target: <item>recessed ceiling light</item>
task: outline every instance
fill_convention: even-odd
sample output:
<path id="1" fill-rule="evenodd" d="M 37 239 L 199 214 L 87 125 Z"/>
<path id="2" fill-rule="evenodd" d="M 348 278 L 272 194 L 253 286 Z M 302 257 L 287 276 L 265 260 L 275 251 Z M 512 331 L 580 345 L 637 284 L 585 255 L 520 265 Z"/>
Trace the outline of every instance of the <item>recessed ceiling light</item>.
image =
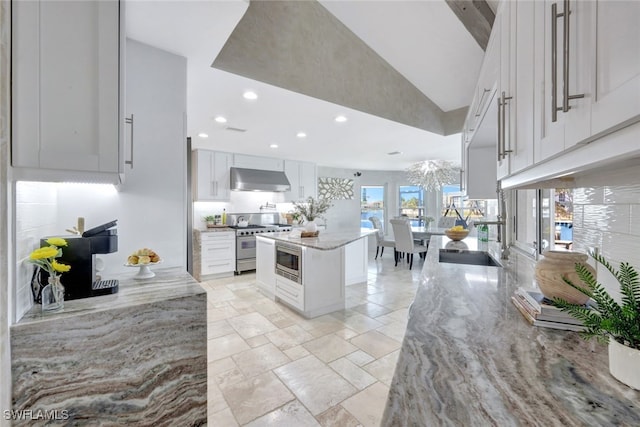
<path id="1" fill-rule="evenodd" d="M 226 123 L 227 121 L 227 119 L 225 117 L 221 116 L 217 116 L 213 119 L 218 123 Z"/>
<path id="2" fill-rule="evenodd" d="M 198 137 L 203 138 L 208 138 L 209 135 L 206 133 L 205 133 L 202 132 L 198 134 Z"/>
<path id="3" fill-rule="evenodd" d="M 251 91 L 246 91 L 245 93 L 244 91 L 243 97 L 248 100 L 254 100 L 258 98 L 257 94 L 255 92 Z"/>
<path id="4" fill-rule="evenodd" d="M 389 155 L 398 155 L 403 153 L 400 151 L 395 151 L 387 153 Z"/>
<path id="5" fill-rule="evenodd" d="M 299 132 L 295 135 L 299 138 L 306 138 L 307 134 L 304 132 Z"/>
<path id="6" fill-rule="evenodd" d="M 273 149 L 278 148 L 278 145 L 276 144 L 271 144 L 270 147 L 271 148 Z"/>
<path id="7" fill-rule="evenodd" d="M 335 122 L 342 123 L 347 121 L 347 117 L 343 116 L 345 115 L 340 115 L 335 118 Z"/>

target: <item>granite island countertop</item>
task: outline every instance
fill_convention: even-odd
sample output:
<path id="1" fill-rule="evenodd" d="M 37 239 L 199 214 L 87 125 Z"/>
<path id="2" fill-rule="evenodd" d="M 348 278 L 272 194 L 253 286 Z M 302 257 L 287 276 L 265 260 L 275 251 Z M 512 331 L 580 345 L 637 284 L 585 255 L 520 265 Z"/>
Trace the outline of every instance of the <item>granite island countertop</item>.
<path id="1" fill-rule="evenodd" d="M 640 426 L 640 393 L 620 383 L 609 374 L 607 346 L 582 339 L 578 333 L 535 327 L 529 324 L 512 304 L 510 298 L 517 286 L 534 287 L 534 261 L 512 249 L 509 261 L 503 261 L 504 268 L 459 264 L 440 263 L 438 257 L 439 249 L 451 244 L 447 237 L 432 237 L 414 301 L 410 308 L 407 328 L 391 386 L 382 426 L 421 426 L 444 425 L 467 426 L 493 425 L 502 426 L 535 425 L 546 426 L 619 425 Z M 470 237 L 463 241 L 471 251 L 477 248 L 478 242 Z M 499 254 L 498 244 L 489 243 L 487 250 Z"/>
<path id="2" fill-rule="evenodd" d="M 355 231 L 329 232 L 322 230 L 317 237 L 302 237 L 294 231 L 290 232 L 264 233 L 257 235 L 257 237 L 266 238 L 287 243 L 320 250 L 333 250 L 375 233 L 374 230 L 363 231 L 361 230 Z"/>

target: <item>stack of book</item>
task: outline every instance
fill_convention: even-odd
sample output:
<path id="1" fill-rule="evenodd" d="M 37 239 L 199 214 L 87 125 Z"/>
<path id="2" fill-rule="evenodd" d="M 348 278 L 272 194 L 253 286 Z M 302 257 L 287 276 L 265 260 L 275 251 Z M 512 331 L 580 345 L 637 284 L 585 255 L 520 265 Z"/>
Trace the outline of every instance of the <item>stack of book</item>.
<path id="1" fill-rule="evenodd" d="M 519 287 L 511 298 L 513 303 L 523 315 L 532 325 L 556 329 L 576 331 L 581 331 L 585 329 L 581 321 L 576 319 L 568 313 L 560 310 L 551 300 L 545 298 L 543 294 L 536 290 L 526 289 Z"/>

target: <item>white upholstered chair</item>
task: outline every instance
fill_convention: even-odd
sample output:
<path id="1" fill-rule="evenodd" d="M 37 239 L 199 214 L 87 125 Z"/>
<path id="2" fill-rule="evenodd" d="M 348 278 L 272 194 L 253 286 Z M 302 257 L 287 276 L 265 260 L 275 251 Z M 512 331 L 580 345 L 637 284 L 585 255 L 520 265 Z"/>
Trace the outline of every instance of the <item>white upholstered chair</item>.
<path id="1" fill-rule="evenodd" d="M 412 268 L 413 256 L 417 252 L 421 258 L 426 254 L 428 247 L 414 242 L 410 223 L 404 220 L 392 219 L 391 222 L 393 229 L 395 240 L 395 263 L 396 267 L 401 253 L 406 253 L 410 269 Z"/>
<path id="2" fill-rule="evenodd" d="M 381 222 L 378 217 L 373 217 L 369 217 L 369 220 L 372 224 L 374 229 L 376 229 L 376 237 L 377 241 L 376 254 L 374 259 L 377 259 L 379 250 L 381 257 L 384 251 L 384 247 L 395 247 L 395 241 L 390 239 L 385 239 L 383 227 Z"/>

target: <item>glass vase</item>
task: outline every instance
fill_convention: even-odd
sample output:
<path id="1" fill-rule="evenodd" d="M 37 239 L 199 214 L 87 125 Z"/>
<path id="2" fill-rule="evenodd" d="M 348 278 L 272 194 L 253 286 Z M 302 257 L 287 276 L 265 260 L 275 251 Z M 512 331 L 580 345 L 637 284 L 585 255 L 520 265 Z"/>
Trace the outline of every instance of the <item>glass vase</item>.
<path id="1" fill-rule="evenodd" d="M 48 283 L 42 290 L 42 312 L 50 312 L 62 310 L 64 307 L 64 296 L 65 290 L 60 280 L 60 275 L 50 275 L 48 279 Z"/>

